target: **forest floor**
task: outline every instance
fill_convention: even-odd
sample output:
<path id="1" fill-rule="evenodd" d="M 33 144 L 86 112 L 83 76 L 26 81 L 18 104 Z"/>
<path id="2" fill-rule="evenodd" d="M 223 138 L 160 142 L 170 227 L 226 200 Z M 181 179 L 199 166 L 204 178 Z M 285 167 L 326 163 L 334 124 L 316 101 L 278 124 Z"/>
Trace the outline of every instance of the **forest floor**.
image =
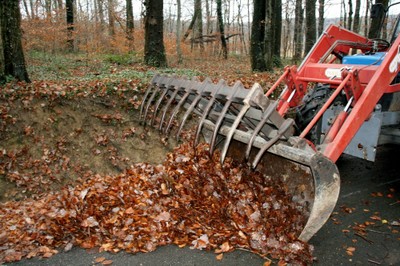
<path id="1" fill-rule="evenodd" d="M 228 63 L 221 60 L 186 60 L 184 64 L 161 70 L 146 67 L 133 57 L 111 55 L 91 56 L 86 54 L 76 55 L 51 55 L 37 52 L 28 54 L 28 64 L 32 85 L 12 82 L 0 88 L 0 200 L 5 204 L 13 201 L 22 202 L 32 200 L 40 201 L 50 193 L 56 193 L 64 188 L 83 185 L 90 178 L 100 179 L 109 176 L 116 176 L 140 163 L 162 164 L 179 143 L 172 138 L 161 137 L 157 131 L 141 125 L 139 119 L 139 110 L 142 97 L 149 81 L 156 72 L 192 77 L 196 76 L 202 79 L 209 77 L 215 82 L 222 78 L 231 84 L 239 79 L 247 87 L 258 81 L 264 88 L 271 85 L 281 72 L 267 73 L 251 73 L 248 61 L 232 57 Z M 310 242 L 314 247 L 315 262 L 324 265 L 371 264 L 394 265 L 400 262 L 398 251 L 400 244 L 399 223 L 400 203 L 398 171 L 400 167 L 393 156 L 396 148 L 384 147 L 375 165 L 345 156 L 338 163 L 342 178 L 342 193 L 337 207 L 328 223 Z M 67 252 L 48 249 L 30 253 L 31 257 L 53 257 L 48 259 L 24 259 L 17 265 L 49 265 L 61 263 L 65 265 L 87 265 L 112 263 L 116 265 L 152 265 L 156 262 L 163 265 L 260 265 L 271 262 L 249 252 L 239 251 L 217 258 L 215 253 L 172 247 L 163 247 L 151 253 L 129 257 L 125 252 L 118 255 L 94 253 L 91 246 L 87 252 L 81 249 L 68 247 Z M 27 256 L 16 251 L 3 261 L 17 261 Z M 0 234 L 0 253 L 4 251 L 4 235 Z"/>

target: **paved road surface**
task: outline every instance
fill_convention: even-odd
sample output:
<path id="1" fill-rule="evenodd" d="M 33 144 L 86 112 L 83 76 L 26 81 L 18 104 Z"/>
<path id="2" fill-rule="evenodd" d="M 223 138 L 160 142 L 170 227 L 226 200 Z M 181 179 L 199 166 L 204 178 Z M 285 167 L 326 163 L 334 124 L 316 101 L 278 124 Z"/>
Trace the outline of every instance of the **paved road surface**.
<path id="1" fill-rule="evenodd" d="M 392 229 L 400 231 L 400 226 L 388 226 L 391 222 L 396 221 L 400 222 L 400 164 L 400 146 L 388 146 L 380 148 L 376 162 L 372 163 L 357 159 L 344 156 L 337 162 L 341 175 L 342 182 L 340 198 L 331 219 L 327 223 L 310 242 L 315 247 L 316 265 L 400 265 L 400 233 L 393 233 Z M 105 257 L 113 261 L 113 265 L 164 266 L 171 265 L 184 266 L 207 265 L 233 265 L 238 266 L 263 265 L 264 260 L 258 256 L 245 251 L 237 251 L 224 255 L 223 261 L 217 261 L 213 252 L 194 250 L 188 248 L 180 249 L 175 246 L 162 247 L 151 253 L 131 255 L 123 252 L 116 254 L 89 252 L 83 249 L 75 248 L 66 253 L 62 252 L 49 259 L 36 259 L 25 260 L 9 265 L 69 265 L 80 266 L 95 265 L 94 260 L 99 257 Z M 367 227 L 369 232 L 364 238 L 356 235 L 352 228 L 356 223 L 361 224 L 367 221 L 376 223 Z M 354 248 L 352 257 L 345 252 L 348 247 Z M 380 217 L 382 221 L 370 219 L 373 216 Z"/>

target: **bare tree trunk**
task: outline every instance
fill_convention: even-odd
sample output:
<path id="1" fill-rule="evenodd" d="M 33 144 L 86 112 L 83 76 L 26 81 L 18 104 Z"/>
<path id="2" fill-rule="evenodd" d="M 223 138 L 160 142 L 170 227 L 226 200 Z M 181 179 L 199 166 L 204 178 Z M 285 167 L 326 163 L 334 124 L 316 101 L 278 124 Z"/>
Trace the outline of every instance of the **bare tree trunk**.
<path id="1" fill-rule="evenodd" d="M 133 11 L 132 0 L 126 0 L 126 9 L 127 15 L 126 13 L 127 18 L 126 25 L 126 33 L 128 44 L 129 49 L 132 51 L 134 50 L 134 20 Z"/>
<path id="2" fill-rule="evenodd" d="M 222 49 L 223 53 L 223 58 L 226 59 L 228 58 L 228 51 L 227 44 L 225 36 L 224 28 L 224 24 L 222 14 L 222 1 L 220 0 L 216 0 L 217 8 L 217 14 L 219 29 L 221 44 Z"/>
<path id="3" fill-rule="evenodd" d="M 178 59 L 178 63 L 181 64 L 183 60 L 182 56 L 181 43 L 181 0 L 177 0 L 177 21 L 176 30 L 177 34 L 176 39 L 176 43 Z"/>
<path id="4" fill-rule="evenodd" d="M 293 59 L 294 63 L 298 62 L 302 56 L 303 46 L 303 33 L 302 35 L 303 28 L 304 14 L 304 10 L 302 4 L 302 0 L 296 0 L 295 12 L 295 16 L 294 43 L 294 54 Z"/>
<path id="5" fill-rule="evenodd" d="M 253 21 L 251 31 L 251 46 L 250 50 L 251 60 L 251 65 L 252 71 L 265 71 L 267 68 L 264 56 L 265 27 L 266 9 L 266 0 L 254 0 Z"/>
<path id="6" fill-rule="evenodd" d="M 163 41 L 163 0 L 145 0 L 146 11 L 145 16 L 145 41 L 144 56 L 144 60 L 147 65 L 158 67 L 167 67 L 167 62 L 165 53 L 165 49 Z"/>
<path id="7" fill-rule="evenodd" d="M 27 16 L 28 20 L 31 20 L 31 16 L 30 13 L 26 0 L 23 0 L 23 4 L 25 11 L 25 12 Z"/>
<path id="8" fill-rule="evenodd" d="M 318 0 L 319 4 L 318 13 L 319 17 L 318 22 L 318 36 L 321 35 L 324 29 L 324 10 L 325 0 Z"/>
<path id="9" fill-rule="evenodd" d="M 36 17 L 36 14 L 35 9 L 34 0 L 30 0 L 31 17 L 33 19 L 37 18 Z"/>
<path id="10" fill-rule="evenodd" d="M 101 30 L 103 31 L 105 28 L 105 23 L 104 12 L 104 8 L 103 3 L 104 5 L 104 0 L 94 0 L 97 1 L 98 5 L 97 4 L 98 8 L 98 9 L 100 21 Z"/>
<path id="11" fill-rule="evenodd" d="M 364 36 L 367 36 L 368 35 L 369 23 L 368 24 L 369 20 L 369 16 L 370 2 L 372 0 L 366 0 L 366 5 L 364 21 Z"/>
<path id="12" fill-rule="evenodd" d="M 370 38 L 379 38 L 381 32 L 379 31 L 382 29 L 381 27 L 384 21 L 385 17 L 385 16 L 384 12 L 380 12 L 379 16 L 375 18 L 372 19 L 371 22 L 369 31 L 368 36 Z M 376 0 L 375 3 L 379 3 L 382 4 L 382 8 L 386 9 L 388 6 L 389 0 Z"/>
<path id="13" fill-rule="evenodd" d="M 0 85 L 4 82 L 5 78 L 5 63 L 3 47 L 2 34 L 2 9 L 1 5 L 2 5 L 0 2 Z"/>
<path id="14" fill-rule="evenodd" d="M 360 29 L 360 10 L 361 0 L 356 0 L 355 12 L 354 16 L 353 29 L 354 32 L 359 33 Z M 367 0 L 366 2 L 368 2 Z M 365 19 L 367 19 L 366 17 Z"/>
<path id="15" fill-rule="evenodd" d="M 349 30 L 353 30 L 352 29 L 353 20 L 352 22 L 353 16 L 353 9 L 352 0 L 349 0 L 348 3 L 349 7 L 348 18 L 348 24 L 347 22 L 348 28 Z"/>
<path id="16" fill-rule="evenodd" d="M 114 10 L 114 0 L 108 0 L 108 11 L 109 29 L 109 34 L 113 39 L 115 35 L 115 27 Z"/>
<path id="17" fill-rule="evenodd" d="M 202 10 L 201 0 L 195 0 L 195 9 L 198 10 L 197 14 L 196 23 L 196 27 L 195 34 L 194 36 L 196 41 L 198 41 L 200 45 L 200 51 L 203 52 L 204 52 L 203 32 Z"/>
<path id="18" fill-rule="evenodd" d="M 45 6 L 46 14 L 46 18 L 49 18 L 47 19 L 51 18 L 52 14 L 51 16 L 51 0 L 45 0 Z"/>
<path id="19" fill-rule="evenodd" d="M 290 4 L 291 4 L 288 0 L 285 4 L 285 12 L 284 10 L 285 16 L 285 21 L 283 31 L 283 57 L 286 58 L 287 58 L 290 45 L 290 39 L 292 26 L 291 23 L 291 17 L 292 15 L 290 11 Z"/>
<path id="20" fill-rule="evenodd" d="M 19 5 L 19 0 L 8 0 L 6 1 L 0 1 L 0 24 L 1 32 L 2 56 L 0 56 L 0 66 L 3 66 L 0 74 L 3 73 L 3 77 L 9 75 L 14 77 L 18 80 L 23 81 L 30 82 L 26 68 L 24 54 L 21 40 L 22 34 L 20 26 L 21 24 L 21 17 Z"/>
<path id="21" fill-rule="evenodd" d="M 66 0 L 66 10 L 67 30 L 67 44 L 68 50 L 72 52 L 74 49 L 74 4 L 74 0 Z"/>
<path id="22" fill-rule="evenodd" d="M 240 32 L 240 38 L 241 44 L 242 50 L 241 48 L 241 53 L 248 54 L 247 49 L 245 38 L 244 24 L 243 20 L 242 11 L 241 1 L 239 1 L 238 4 L 238 16 L 237 14 L 238 21 L 238 25 Z"/>
<path id="23" fill-rule="evenodd" d="M 315 6 L 316 0 L 306 0 L 306 36 L 305 49 L 306 53 L 310 51 L 316 41 L 316 25 Z"/>
<path id="24" fill-rule="evenodd" d="M 266 64 L 266 70 L 272 70 L 273 66 L 273 54 L 275 49 L 274 44 L 274 39 L 273 18 L 273 0 L 266 0 L 265 13 L 266 14 L 265 19 L 265 29 L 264 46 L 265 44 L 264 51 L 264 56 Z"/>
<path id="25" fill-rule="evenodd" d="M 206 8 L 206 35 L 211 34 L 211 15 L 210 11 L 209 0 L 205 0 Z M 218 3 L 217 4 L 218 6 Z"/>
<path id="26" fill-rule="evenodd" d="M 194 11 L 194 14 L 187 30 L 182 38 L 182 41 L 185 41 L 186 39 L 193 30 L 194 24 L 198 15 L 198 11 L 196 8 Z"/>
<path id="27" fill-rule="evenodd" d="M 281 67 L 281 58 L 280 54 L 281 50 L 281 46 L 282 24 L 282 0 L 274 0 L 272 1 L 271 2 L 271 7 L 272 17 L 271 21 L 272 39 L 272 58 L 273 62 L 272 62 L 274 66 Z"/>
<path id="28" fill-rule="evenodd" d="M 347 14 L 345 0 L 342 0 L 341 3 L 341 22 L 343 27 L 346 28 L 347 28 Z M 343 14 L 343 18 L 342 16 Z"/>

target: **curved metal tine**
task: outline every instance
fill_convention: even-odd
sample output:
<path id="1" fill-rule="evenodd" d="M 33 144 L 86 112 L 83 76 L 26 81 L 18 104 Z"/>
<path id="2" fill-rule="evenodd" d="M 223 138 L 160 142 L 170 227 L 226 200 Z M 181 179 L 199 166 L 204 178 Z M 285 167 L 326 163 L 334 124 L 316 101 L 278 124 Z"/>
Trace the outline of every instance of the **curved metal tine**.
<path id="1" fill-rule="evenodd" d="M 246 113 L 250 107 L 250 105 L 249 104 L 245 104 L 241 109 L 230 129 L 230 130 L 227 135 L 224 144 L 224 146 L 221 153 L 220 160 L 221 164 L 223 164 L 225 158 L 230 144 L 232 138 L 234 133 L 237 128 L 243 117 Z"/>
<path id="2" fill-rule="evenodd" d="M 281 127 L 279 129 L 276 135 L 272 138 L 261 148 L 253 161 L 252 166 L 252 168 L 256 168 L 264 153 L 281 138 L 284 133 L 294 124 L 294 120 L 289 118 L 290 119 L 285 120 Z"/>
<path id="3" fill-rule="evenodd" d="M 220 160 L 221 158 L 221 164 L 223 163 L 225 158 L 232 138 L 234 134 L 234 133 L 245 115 L 252 104 L 260 107 L 263 108 L 262 106 L 259 106 L 259 97 L 265 97 L 263 93 L 262 87 L 257 84 L 254 84 L 246 96 L 243 100 L 243 105 L 235 120 L 230 128 L 225 140 L 223 150 L 222 148 Z"/>
<path id="4" fill-rule="evenodd" d="M 166 134 L 168 134 L 168 132 L 172 124 L 174 118 L 179 111 L 183 103 L 187 101 L 186 100 L 190 94 L 191 93 L 190 91 L 186 91 L 184 95 L 183 95 L 181 99 L 175 107 L 170 117 L 166 127 L 163 133 Z"/>
<path id="5" fill-rule="evenodd" d="M 235 95 L 241 88 L 244 89 L 243 85 L 239 80 L 230 91 L 230 93 L 226 96 L 227 100 L 220 114 L 219 115 L 217 122 L 216 121 L 215 126 L 210 144 L 210 155 L 212 155 L 215 147 L 215 143 L 217 135 L 218 135 L 219 129 L 225 117 L 225 115 L 234 99 Z"/>
<path id="6" fill-rule="evenodd" d="M 141 121 L 143 113 L 147 98 L 150 94 L 150 93 L 154 88 L 153 95 L 154 93 L 154 92 L 157 88 L 156 83 L 159 78 L 160 78 L 160 74 L 155 74 L 150 82 L 148 89 L 147 89 L 145 94 L 142 100 L 142 104 L 141 105 L 139 118 Z M 143 120 L 145 120 L 146 116 L 145 117 L 144 115 Z"/>
<path id="7" fill-rule="evenodd" d="M 217 88 L 213 91 L 212 90 L 211 97 L 207 105 L 203 111 L 203 114 L 198 125 L 195 137 L 194 144 L 196 146 L 197 146 L 201 130 L 204 123 L 212 106 L 213 106 L 215 99 L 215 97 L 221 88 L 227 85 L 225 81 L 223 80 L 219 80 L 221 81 L 217 84 Z"/>
<path id="8" fill-rule="evenodd" d="M 143 97 L 140 110 L 139 117 L 140 121 L 142 118 L 143 112 L 147 97 L 148 97 L 150 93 L 153 89 L 155 86 L 152 84 L 151 83 L 145 93 L 144 97 Z"/>
<path id="9" fill-rule="evenodd" d="M 162 89 L 157 86 L 157 85 L 153 85 L 155 86 L 155 91 L 154 89 L 153 93 L 148 101 L 146 106 L 145 111 L 143 118 L 144 122 L 146 123 L 147 116 L 149 109 L 149 108 L 155 97 L 161 90 Z"/>
<path id="10" fill-rule="evenodd" d="M 169 87 L 166 87 L 158 100 L 157 100 L 153 114 L 150 124 L 151 125 L 153 125 L 155 120 L 155 118 L 157 114 L 158 109 L 160 105 L 167 93 L 169 89 Z M 161 91 L 161 88 L 160 89 Z"/>
<path id="11" fill-rule="evenodd" d="M 201 100 L 204 89 L 211 84 L 212 84 L 212 80 L 210 78 L 206 78 L 200 85 L 198 89 L 192 90 L 197 94 L 195 98 L 192 102 L 189 107 L 186 111 L 179 126 L 176 136 L 176 139 L 179 140 L 179 137 L 185 123 L 187 119 L 197 105 L 200 100 Z"/>
<path id="12" fill-rule="evenodd" d="M 263 116 L 263 117 L 257 125 L 252 134 L 246 148 L 245 157 L 246 162 L 249 158 L 251 150 L 252 147 L 257 135 L 267 121 L 274 110 L 276 110 L 278 103 L 278 101 L 277 101 L 268 106 Z"/>
<path id="13" fill-rule="evenodd" d="M 179 86 L 177 86 L 171 96 L 168 100 L 165 106 L 164 106 L 160 122 L 159 126 L 159 130 L 162 131 L 162 129 L 165 117 L 168 110 L 170 106 L 175 99 L 175 98 L 177 95 L 179 90 Z"/>
<path id="14" fill-rule="evenodd" d="M 194 87 L 198 84 L 200 83 L 197 77 L 193 77 L 191 81 L 186 81 L 186 85 L 184 85 L 182 86 L 185 92 L 183 96 L 181 98 L 178 103 L 173 110 L 171 115 L 165 128 L 163 132 L 166 136 L 172 124 L 174 118 L 179 111 L 183 103 L 184 104 L 185 103 L 189 95 L 195 91 Z"/>

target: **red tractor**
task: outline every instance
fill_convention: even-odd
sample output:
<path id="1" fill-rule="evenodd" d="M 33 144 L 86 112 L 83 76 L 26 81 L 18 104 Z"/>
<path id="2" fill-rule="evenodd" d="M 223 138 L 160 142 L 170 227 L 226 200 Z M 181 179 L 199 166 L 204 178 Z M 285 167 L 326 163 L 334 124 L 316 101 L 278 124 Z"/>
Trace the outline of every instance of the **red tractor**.
<path id="1" fill-rule="evenodd" d="M 144 97 L 141 108 L 141 117 L 152 124 L 159 119 L 159 129 L 167 134 L 181 109 L 187 109 L 180 114 L 181 120 L 177 133 L 178 137 L 189 116 L 194 113 L 200 116 L 196 137 L 196 143 L 201 135 L 210 143 L 210 154 L 217 148 L 221 150 L 221 162 L 228 155 L 237 159 L 243 159 L 250 165 L 269 175 L 279 176 L 288 184 L 294 200 L 307 203 L 309 207 L 308 222 L 299 236 L 300 240 L 307 241 L 319 230 L 329 217 L 336 204 L 340 188 L 340 177 L 335 163 L 343 153 L 374 161 L 377 145 L 387 143 L 400 143 L 400 78 L 399 74 L 400 64 L 400 24 L 397 20 L 391 42 L 380 39 L 370 39 L 340 27 L 332 25 L 325 30 L 300 66 L 288 66 L 273 86 L 265 92 L 257 82 L 251 89 L 247 89 L 239 82 L 229 87 L 222 79 L 217 85 L 207 79 L 202 82 L 159 75 L 154 76 Z M 273 97 L 279 89 L 281 95 Z M 379 6 L 374 6 L 373 11 L 379 10 Z"/>

